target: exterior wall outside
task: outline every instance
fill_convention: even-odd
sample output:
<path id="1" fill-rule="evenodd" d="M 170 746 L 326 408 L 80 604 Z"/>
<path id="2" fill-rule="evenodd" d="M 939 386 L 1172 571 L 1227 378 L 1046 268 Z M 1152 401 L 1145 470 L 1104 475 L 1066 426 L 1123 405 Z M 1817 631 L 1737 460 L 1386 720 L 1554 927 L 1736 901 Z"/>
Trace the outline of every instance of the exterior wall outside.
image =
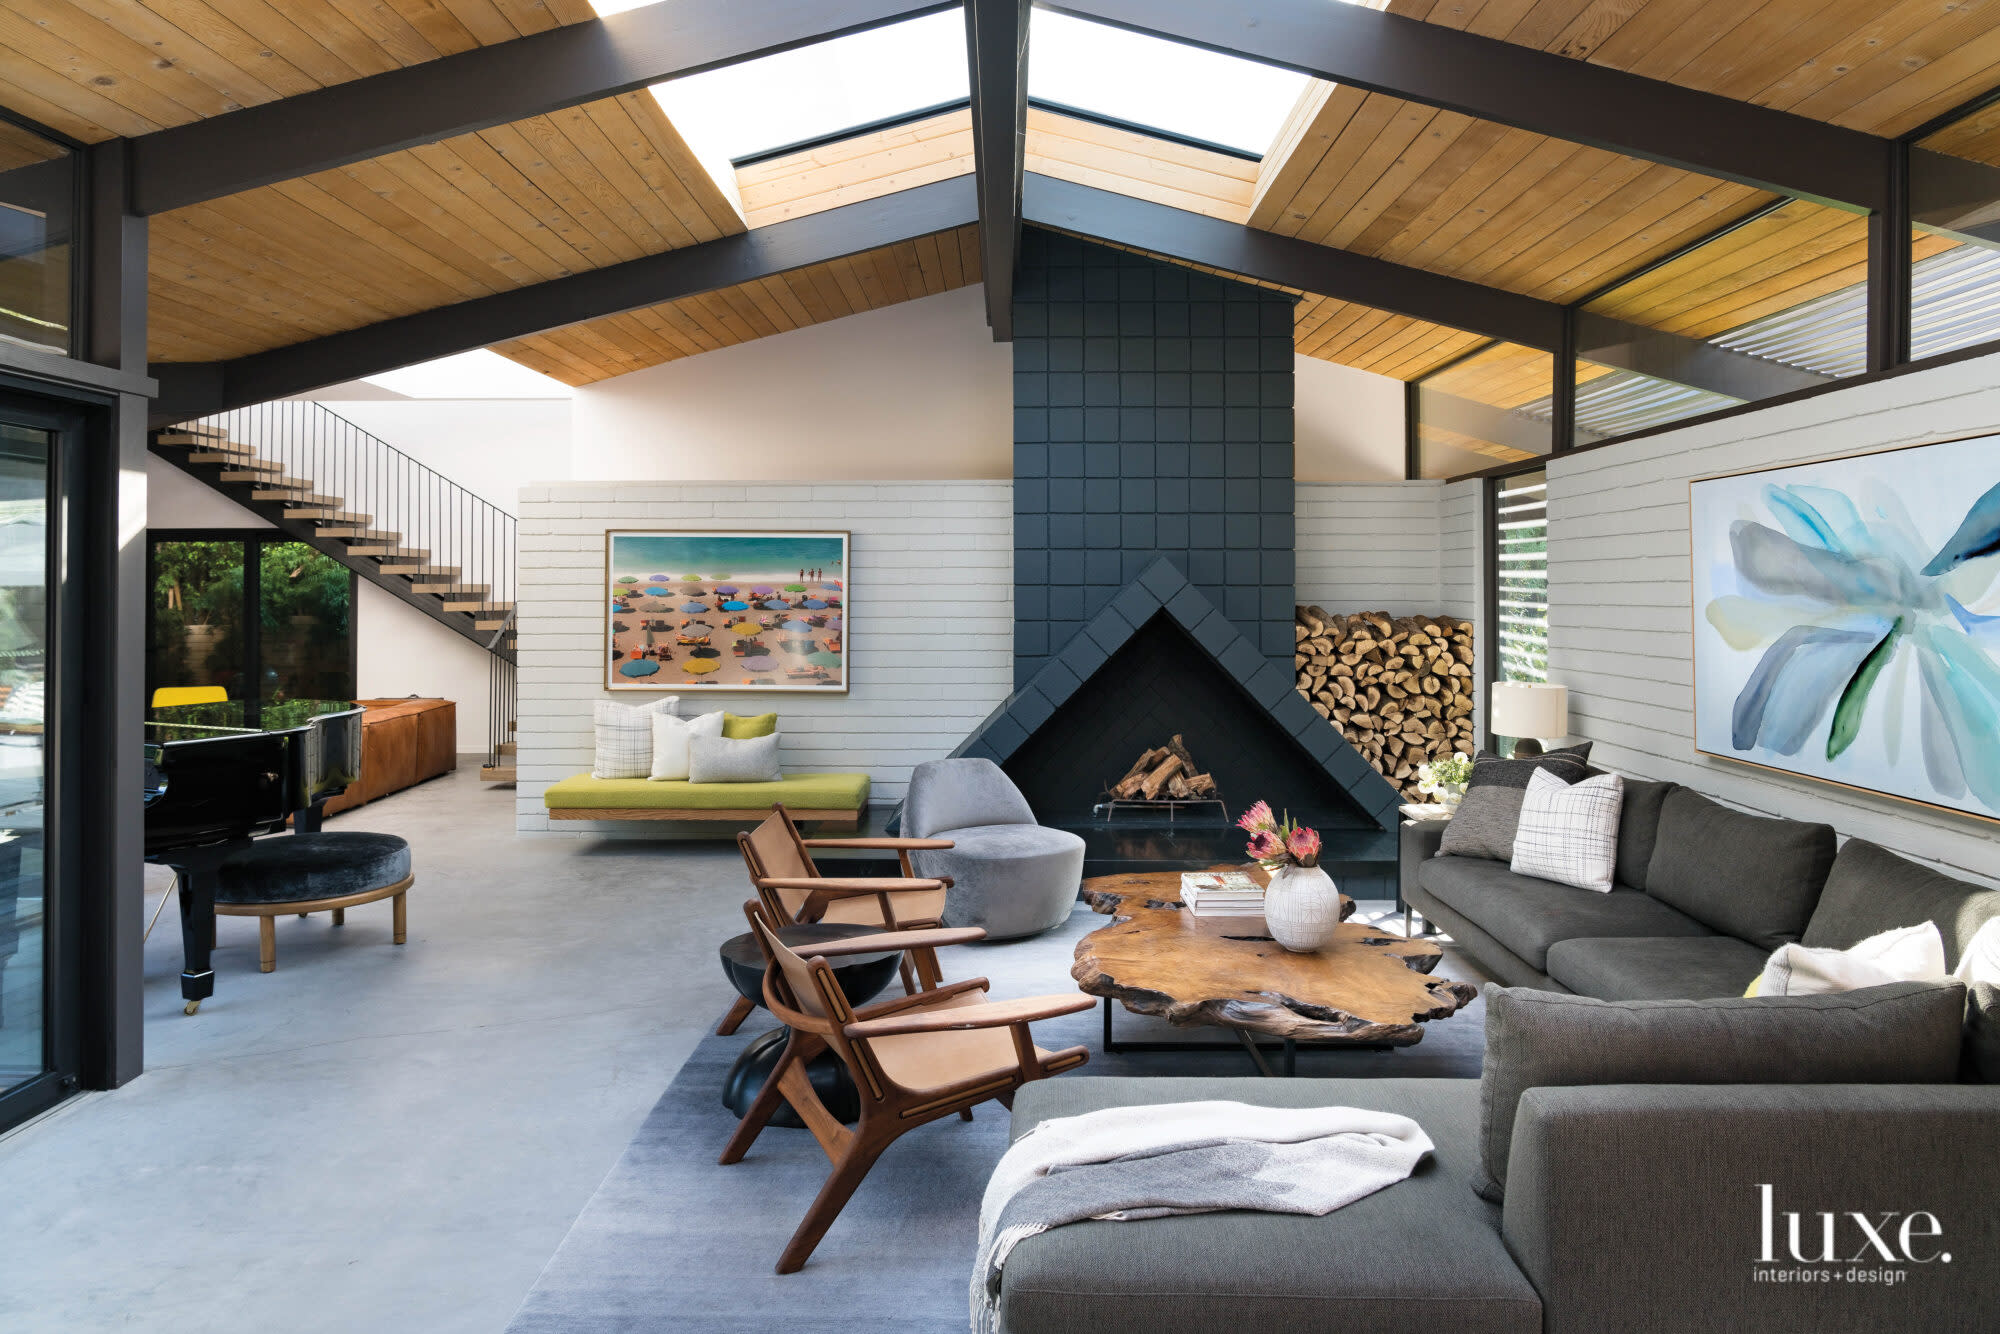
<path id="1" fill-rule="evenodd" d="M 1383 609 L 1393 615 L 1442 614 L 1444 484 L 1436 481 L 1399 481 L 1297 484 L 1297 595 L 1299 603 L 1316 604 L 1337 614 Z"/>
<path id="2" fill-rule="evenodd" d="M 875 804 L 898 802 L 913 764 L 945 755 L 1009 694 L 1012 668 L 1011 487 L 1005 482 L 576 483 L 526 488 L 522 494 L 517 828 L 523 832 L 658 835 L 659 830 L 578 822 L 549 824 L 541 797 L 549 783 L 591 768 L 595 701 L 644 704 L 657 693 L 605 690 L 605 534 L 610 529 L 847 530 L 851 533 L 851 689 L 845 696 L 683 690 L 683 712 L 779 713 L 783 764 L 791 771 L 867 771 Z"/>
<path id="3" fill-rule="evenodd" d="M 1551 635 L 1549 677 L 1569 687 L 1573 733 L 1596 742 L 1592 760 L 1634 775 L 1679 781 L 1754 812 L 1832 823 L 1843 834 L 1863 837 L 1957 875 L 1997 884 L 1994 824 L 1695 754 L 1692 748 L 1691 569 L 1688 484 L 1693 478 L 1986 432 L 2000 420 L 2000 356 L 1989 356 L 1892 378 L 1550 462 L 1549 490 Z"/>

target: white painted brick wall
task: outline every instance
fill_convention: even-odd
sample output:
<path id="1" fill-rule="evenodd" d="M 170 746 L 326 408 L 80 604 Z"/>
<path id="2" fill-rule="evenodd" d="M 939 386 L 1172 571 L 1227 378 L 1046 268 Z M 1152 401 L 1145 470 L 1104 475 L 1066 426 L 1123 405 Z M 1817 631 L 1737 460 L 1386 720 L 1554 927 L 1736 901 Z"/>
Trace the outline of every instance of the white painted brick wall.
<path id="1" fill-rule="evenodd" d="M 2000 424 L 2000 356 L 1990 356 L 1871 383 L 1556 461 L 1550 465 L 1550 678 L 1569 685 L 1574 734 L 1596 741 L 1593 760 L 1638 776 L 1679 781 L 1751 811 L 1826 822 L 1957 875 L 2000 884 L 1995 825 L 1695 754 L 1692 739 L 1691 576 L 1688 484 L 1693 478 L 1990 431 Z"/>
<path id="2" fill-rule="evenodd" d="M 575 483 L 523 488 L 520 506 L 519 704 L 517 827 L 523 833 L 632 834 L 630 825 L 548 821 L 541 794 L 551 782 L 591 767 L 593 703 L 601 698 L 640 704 L 654 695 L 603 690 L 605 534 L 608 529 L 850 530 L 854 577 L 850 605 L 850 691 L 845 695 L 801 695 L 699 690 L 686 692 L 702 711 L 779 712 L 784 764 L 794 771 L 868 771 L 875 803 L 900 801 L 913 764 L 946 754 L 1009 693 L 1011 685 L 1012 577 L 1011 485 L 1004 481 L 846 484 Z"/>
<path id="3" fill-rule="evenodd" d="M 1440 613 L 1440 571 L 1443 482 L 1425 480 L 1375 483 L 1299 483 L 1296 489 L 1297 593 L 1299 601 L 1339 613 L 1384 609 L 1394 615 L 1436 614 Z"/>

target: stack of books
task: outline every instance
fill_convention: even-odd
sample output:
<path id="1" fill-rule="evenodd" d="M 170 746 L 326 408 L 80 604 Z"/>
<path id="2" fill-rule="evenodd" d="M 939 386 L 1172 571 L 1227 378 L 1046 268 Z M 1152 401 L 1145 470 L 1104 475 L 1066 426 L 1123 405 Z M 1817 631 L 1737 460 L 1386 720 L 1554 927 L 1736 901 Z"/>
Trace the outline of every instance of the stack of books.
<path id="1" fill-rule="evenodd" d="M 1249 873 L 1238 871 L 1223 872 L 1188 872 L 1182 874 L 1182 902 L 1195 916 L 1212 917 L 1262 916 L 1265 888 Z"/>

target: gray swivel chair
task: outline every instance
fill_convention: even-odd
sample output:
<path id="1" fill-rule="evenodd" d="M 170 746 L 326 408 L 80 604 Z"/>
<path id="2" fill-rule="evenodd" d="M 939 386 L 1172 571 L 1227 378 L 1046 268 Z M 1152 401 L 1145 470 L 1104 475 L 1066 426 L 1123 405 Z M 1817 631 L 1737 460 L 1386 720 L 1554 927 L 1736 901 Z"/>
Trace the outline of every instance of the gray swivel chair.
<path id="1" fill-rule="evenodd" d="M 905 837 L 950 839 L 952 849 L 913 851 L 912 864 L 920 877 L 950 877 L 944 916 L 950 927 L 982 926 L 993 940 L 1035 935 L 1064 921 L 1077 898 L 1085 852 L 1084 840 L 1071 832 L 1039 826 L 1024 796 L 998 766 L 987 759 L 959 758 L 921 763 L 914 768 L 902 813 L 900 830 Z"/>

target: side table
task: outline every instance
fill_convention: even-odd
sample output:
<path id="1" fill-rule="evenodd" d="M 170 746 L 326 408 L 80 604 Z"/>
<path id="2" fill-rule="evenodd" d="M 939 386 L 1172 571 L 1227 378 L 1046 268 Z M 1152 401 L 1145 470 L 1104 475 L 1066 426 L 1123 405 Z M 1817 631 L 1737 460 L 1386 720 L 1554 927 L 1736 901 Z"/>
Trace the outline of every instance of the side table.
<path id="1" fill-rule="evenodd" d="M 1405 815 L 1401 821 L 1399 833 L 1399 869 L 1396 906 L 1404 915 L 1406 937 L 1411 936 L 1413 911 L 1406 896 L 1406 887 L 1416 884 L 1422 862 L 1436 855 L 1450 817 L 1417 819 Z"/>

